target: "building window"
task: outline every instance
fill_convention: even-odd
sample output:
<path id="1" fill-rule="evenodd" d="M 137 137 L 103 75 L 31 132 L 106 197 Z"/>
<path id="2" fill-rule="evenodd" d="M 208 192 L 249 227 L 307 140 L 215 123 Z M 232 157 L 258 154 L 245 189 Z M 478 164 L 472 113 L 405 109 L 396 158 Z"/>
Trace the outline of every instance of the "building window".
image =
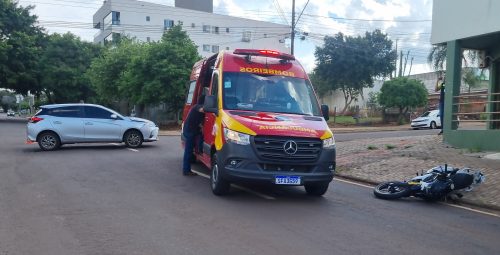
<path id="1" fill-rule="evenodd" d="M 114 11 L 112 11 L 112 24 L 115 25 L 120 25 L 120 12 Z"/>
<path id="2" fill-rule="evenodd" d="M 203 25 L 203 32 L 210 33 L 211 27 L 210 25 Z"/>
<path id="3" fill-rule="evenodd" d="M 219 51 L 219 46 L 217 45 L 213 45 L 212 48 L 212 53 L 218 53 Z"/>
<path id="4" fill-rule="evenodd" d="M 103 29 L 107 29 L 112 25 L 120 25 L 120 12 L 112 11 L 103 19 Z"/>
<path id="5" fill-rule="evenodd" d="M 213 33 L 215 34 L 219 34 L 219 27 L 215 26 L 213 28 Z"/>
<path id="6" fill-rule="evenodd" d="M 164 28 L 165 30 L 170 28 L 174 26 L 174 22 L 173 20 L 165 19 L 164 22 Z"/>
<path id="7" fill-rule="evenodd" d="M 226 33 L 229 33 L 230 29 L 228 28 L 226 28 Z"/>
<path id="8" fill-rule="evenodd" d="M 210 45 L 204 44 L 203 47 L 203 51 L 208 52 L 210 52 Z"/>
<path id="9" fill-rule="evenodd" d="M 178 25 L 183 26 L 183 21 L 180 21 L 179 19 L 178 24 Z"/>
<path id="10" fill-rule="evenodd" d="M 245 42 L 250 42 L 251 40 L 251 31 L 245 31 L 243 32 L 242 41 Z"/>
<path id="11" fill-rule="evenodd" d="M 150 22 L 148 21 L 150 21 L 150 16 L 146 16 L 146 21 Z"/>
<path id="12" fill-rule="evenodd" d="M 147 36 L 146 41 L 149 42 L 151 41 L 149 36 L 148 38 Z"/>
<path id="13" fill-rule="evenodd" d="M 191 28 L 195 28 L 195 23 L 192 23 L 191 26 Z"/>

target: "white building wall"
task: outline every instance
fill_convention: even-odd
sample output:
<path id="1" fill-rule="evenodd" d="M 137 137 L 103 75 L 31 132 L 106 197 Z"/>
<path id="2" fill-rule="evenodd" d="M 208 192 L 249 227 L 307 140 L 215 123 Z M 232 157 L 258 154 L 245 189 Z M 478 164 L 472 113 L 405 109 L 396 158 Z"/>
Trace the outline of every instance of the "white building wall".
<path id="1" fill-rule="evenodd" d="M 173 20 L 175 24 L 182 23 L 183 30 L 187 32 L 189 36 L 198 47 L 199 54 L 205 57 L 213 55 L 212 46 L 219 46 L 219 50 L 242 48 L 269 49 L 289 53 L 290 50 L 285 46 L 285 38 L 289 36 L 290 30 L 289 26 L 241 18 L 198 11 L 132 0 L 107 0 L 94 16 L 94 25 L 100 24 L 101 31 L 95 36 L 94 42 L 101 44 L 110 33 L 118 33 L 133 37 L 140 41 L 148 41 L 146 40 L 156 41 L 160 40 L 164 31 L 164 19 Z M 111 26 L 111 28 L 107 29 L 103 27 L 103 18 L 112 11 L 116 11 L 120 12 L 120 24 Z M 248 42 L 242 41 L 244 32 L 250 32 L 251 36 Z M 210 26 L 210 32 L 206 32 L 202 29 L 204 24 Z M 210 45 L 210 51 L 204 51 L 203 45 Z M 217 34 L 214 27 L 218 27 L 218 32 Z M 149 15 L 149 21 L 145 20 Z"/>
<path id="2" fill-rule="evenodd" d="M 500 31 L 500 0 L 433 0 L 433 7 L 431 44 L 439 44 L 449 41 L 471 37 L 494 32 Z"/>
<path id="3" fill-rule="evenodd" d="M 327 94 L 320 99 L 320 103 L 328 105 L 332 113 L 336 107 L 337 113 L 341 112 L 345 105 L 344 95 L 340 89 L 335 91 L 327 92 Z M 383 81 L 379 80 L 375 80 L 373 88 L 363 88 L 363 96 L 358 96 L 357 101 L 353 101 L 350 106 L 359 106 L 360 110 L 368 107 L 367 104 L 369 100 L 369 92 L 379 92 L 382 86 Z"/>

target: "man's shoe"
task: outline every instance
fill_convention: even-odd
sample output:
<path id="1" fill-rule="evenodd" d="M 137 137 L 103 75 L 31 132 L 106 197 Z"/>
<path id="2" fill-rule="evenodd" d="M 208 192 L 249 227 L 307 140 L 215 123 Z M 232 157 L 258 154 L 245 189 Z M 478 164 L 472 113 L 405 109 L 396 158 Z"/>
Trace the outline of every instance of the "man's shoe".
<path id="1" fill-rule="evenodd" d="M 194 172 L 190 171 L 186 173 L 183 173 L 184 176 L 195 176 L 199 175 Z"/>

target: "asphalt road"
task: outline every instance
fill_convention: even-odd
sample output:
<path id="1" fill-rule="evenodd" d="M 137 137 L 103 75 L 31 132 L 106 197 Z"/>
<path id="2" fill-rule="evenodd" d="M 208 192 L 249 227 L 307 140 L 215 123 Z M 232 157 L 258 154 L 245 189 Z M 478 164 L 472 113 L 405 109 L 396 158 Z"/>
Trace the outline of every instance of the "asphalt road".
<path id="1" fill-rule="evenodd" d="M 47 255 L 70 254 L 309 254 L 500 254 L 500 218 L 439 204 L 433 204 L 414 199 L 387 201 L 374 199 L 371 189 L 338 181 L 332 183 L 331 188 L 323 198 L 308 197 L 301 187 L 251 187 L 246 191 L 236 188 L 228 197 L 217 197 L 211 194 L 208 180 L 202 176 L 186 177 L 181 175 L 181 151 L 179 147 L 179 137 L 161 137 L 160 141 L 134 151 L 119 145 L 68 145 L 56 152 L 41 152 L 36 144 L 26 146 L 24 125 L 20 123 L 0 122 L 0 255 L 27 254 Z M 203 167 L 196 165 L 194 169 L 206 172 Z"/>

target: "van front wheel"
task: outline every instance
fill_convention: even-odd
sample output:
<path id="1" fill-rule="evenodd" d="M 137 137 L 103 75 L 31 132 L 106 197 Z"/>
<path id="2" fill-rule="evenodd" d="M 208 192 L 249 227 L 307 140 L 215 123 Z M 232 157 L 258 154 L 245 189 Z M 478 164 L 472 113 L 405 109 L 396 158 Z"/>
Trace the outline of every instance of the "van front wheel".
<path id="1" fill-rule="evenodd" d="M 327 191 L 329 186 L 329 182 L 320 182 L 322 183 L 306 184 L 304 186 L 306 191 L 308 195 L 315 196 L 323 196 Z"/>
<path id="2" fill-rule="evenodd" d="M 220 170 L 216 155 L 214 154 L 212 158 L 212 167 L 210 179 L 211 183 L 211 187 L 213 194 L 217 195 L 218 196 L 222 196 L 228 194 L 230 189 L 230 182 L 224 179 L 220 173 L 221 170 Z"/>

